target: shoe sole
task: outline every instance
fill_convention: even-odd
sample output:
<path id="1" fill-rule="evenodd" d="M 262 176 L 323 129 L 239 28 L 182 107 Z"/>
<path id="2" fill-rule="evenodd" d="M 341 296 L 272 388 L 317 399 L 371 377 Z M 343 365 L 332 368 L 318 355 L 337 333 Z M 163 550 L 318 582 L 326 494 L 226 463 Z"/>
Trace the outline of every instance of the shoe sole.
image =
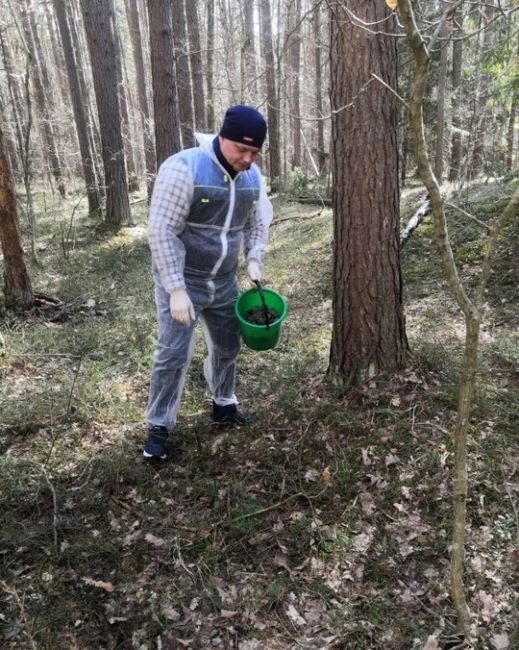
<path id="1" fill-rule="evenodd" d="M 147 459 L 158 459 L 162 460 L 166 459 L 167 455 L 166 454 L 160 455 L 154 455 L 149 453 L 145 451 L 143 451 L 143 457 Z"/>

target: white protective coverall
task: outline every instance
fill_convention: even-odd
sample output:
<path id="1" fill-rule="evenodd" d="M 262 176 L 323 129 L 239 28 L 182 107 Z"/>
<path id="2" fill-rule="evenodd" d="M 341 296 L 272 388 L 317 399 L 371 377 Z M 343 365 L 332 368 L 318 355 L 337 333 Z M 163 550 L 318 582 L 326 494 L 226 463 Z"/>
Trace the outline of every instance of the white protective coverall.
<path id="1" fill-rule="evenodd" d="M 182 151 L 168 158 L 161 166 L 155 181 L 150 208 L 149 235 L 157 310 L 158 340 L 152 367 L 147 414 L 147 425 L 173 428 L 194 345 L 194 329 L 197 319 L 201 322 L 208 353 L 204 363 L 204 374 L 215 403 L 220 406 L 238 403 L 235 394 L 236 361 L 240 347 L 240 334 L 233 307 L 238 291 L 236 276 L 240 251 L 243 245 L 246 262 L 256 260 L 261 266 L 268 237 L 268 230 L 273 214 L 272 206 L 267 196 L 263 177 L 255 163 L 232 179 L 218 160 L 213 149 L 214 135 L 197 134 L 199 146 Z M 196 319 L 187 326 L 173 319 L 170 312 L 170 291 L 185 288 L 193 304 Z"/>

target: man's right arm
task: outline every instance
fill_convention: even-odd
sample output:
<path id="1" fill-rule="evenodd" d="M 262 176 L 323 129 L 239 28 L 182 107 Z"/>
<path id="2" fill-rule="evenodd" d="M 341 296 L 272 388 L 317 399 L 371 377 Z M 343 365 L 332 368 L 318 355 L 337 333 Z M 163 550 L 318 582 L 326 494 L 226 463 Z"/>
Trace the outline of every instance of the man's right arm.
<path id="1" fill-rule="evenodd" d="M 170 293 L 176 289 L 185 288 L 184 275 L 185 248 L 179 237 L 184 228 L 190 208 L 193 192 L 192 174 L 184 162 L 175 157 L 170 157 L 162 164 L 156 177 L 150 205 L 149 232 L 149 242 L 154 264 L 160 276 L 164 288 Z"/>

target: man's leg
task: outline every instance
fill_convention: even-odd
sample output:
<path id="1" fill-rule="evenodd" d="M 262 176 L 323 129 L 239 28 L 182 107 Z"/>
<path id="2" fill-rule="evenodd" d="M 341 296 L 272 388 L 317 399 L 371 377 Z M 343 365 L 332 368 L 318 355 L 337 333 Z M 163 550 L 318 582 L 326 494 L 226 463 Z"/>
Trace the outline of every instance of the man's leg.
<path id="1" fill-rule="evenodd" d="M 222 305 L 207 307 L 201 314 L 200 319 L 208 352 L 208 354 L 204 362 L 204 374 L 215 403 L 221 406 L 236 404 L 237 399 L 234 393 L 235 388 L 236 364 L 240 349 L 240 335 L 237 321 L 234 313 L 233 302 Z"/>
<path id="2" fill-rule="evenodd" d="M 154 355 L 150 381 L 147 412 L 147 421 L 150 432 L 150 437 L 154 430 L 158 434 L 156 438 L 160 445 L 161 438 L 165 439 L 167 433 L 175 424 L 179 404 L 194 346 L 194 323 L 187 327 L 172 319 L 169 304 L 169 295 L 157 280 L 155 286 L 155 297 L 157 312 L 158 340 Z M 155 452 L 156 447 L 152 443 L 148 448 Z M 162 458 L 163 454 L 145 454 L 146 455 L 158 455 Z"/>
<path id="3" fill-rule="evenodd" d="M 204 362 L 204 374 L 213 398 L 213 421 L 223 424 L 245 424 L 251 420 L 250 416 L 240 413 L 236 407 L 237 399 L 235 394 L 236 364 L 240 349 L 240 335 L 239 326 L 234 311 L 234 302 L 236 291 L 227 291 L 227 301 L 220 304 L 216 303 L 205 309 L 200 315 L 200 319 L 208 351 L 208 355 Z"/>

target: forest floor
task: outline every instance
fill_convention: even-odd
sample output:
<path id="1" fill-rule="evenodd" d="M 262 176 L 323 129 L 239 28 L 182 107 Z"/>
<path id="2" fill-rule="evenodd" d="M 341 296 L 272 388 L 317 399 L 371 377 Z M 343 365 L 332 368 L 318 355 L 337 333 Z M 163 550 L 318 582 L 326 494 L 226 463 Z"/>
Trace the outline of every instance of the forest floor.
<path id="1" fill-rule="evenodd" d="M 204 351 L 200 336 L 165 463 L 144 462 L 141 453 L 146 433 L 143 419 L 155 332 L 155 323 L 144 202 L 134 206 L 135 225 L 112 235 L 103 233 L 74 209 L 77 199 L 37 201 L 36 253 L 29 270 L 36 290 L 61 302 L 44 301 L 22 320 L 9 313 L 0 314 L 0 453 L 0 643 L 4 648 L 153 649 L 391 649 L 468 647 L 456 642 L 454 612 L 449 593 L 452 439 L 464 329 L 460 313 L 446 290 L 428 216 L 402 250 L 407 334 L 412 352 L 406 367 L 342 394 L 326 383 L 331 327 L 331 210 L 285 202 L 277 204 L 264 280 L 288 299 L 289 311 L 276 349 L 260 353 L 244 348 L 240 358 L 238 394 L 243 409 L 254 411 L 259 419 L 251 426 L 228 430 L 216 429 L 209 420 L 210 399 L 200 374 Z M 476 401 L 470 426 L 466 588 L 478 648 L 501 650 L 519 648 L 519 329 L 519 223 L 515 219 L 503 235 L 488 291 L 481 337 L 481 358 Z M 483 248 L 481 226 L 460 214 L 448 215 L 460 272 L 470 289 L 475 285 Z M 504 208 L 514 185 L 487 183 L 464 194 L 463 207 L 485 222 Z M 403 223 L 418 205 L 420 189 L 404 194 Z M 240 271 L 241 287 L 250 288 L 244 271 Z"/>

